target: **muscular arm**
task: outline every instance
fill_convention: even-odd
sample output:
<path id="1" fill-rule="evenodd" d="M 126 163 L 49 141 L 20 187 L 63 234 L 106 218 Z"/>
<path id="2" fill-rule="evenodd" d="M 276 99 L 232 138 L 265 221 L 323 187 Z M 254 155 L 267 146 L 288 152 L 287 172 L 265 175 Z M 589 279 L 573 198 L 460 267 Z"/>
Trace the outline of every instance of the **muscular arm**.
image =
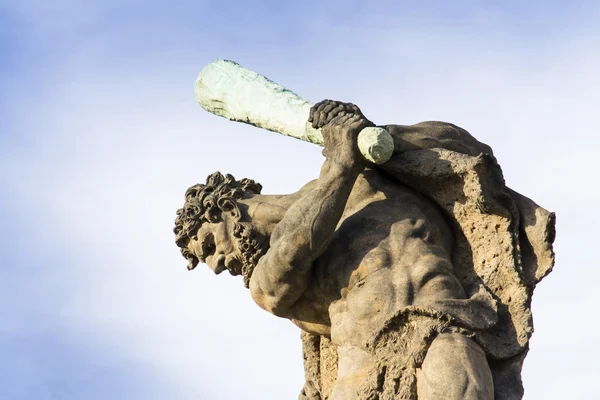
<path id="1" fill-rule="evenodd" d="M 260 261 L 253 275 L 250 287 L 254 300 L 262 307 L 276 315 L 283 316 L 291 305 L 295 303 L 305 290 L 314 261 L 327 249 L 341 216 L 354 183 L 359 172 L 338 166 L 324 165 L 323 170 L 313 190 L 306 194 L 289 209 L 272 234 L 269 251 Z"/>
<path id="2" fill-rule="evenodd" d="M 312 267 L 316 259 L 323 254 L 330 244 L 333 236 L 357 177 L 366 165 L 356 149 L 356 135 L 369 123 L 360 115 L 347 114 L 336 117 L 329 121 L 323 129 L 325 144 L 324 154 L 326 158 L 319 177 L 313 188 L 289 208 L 281 222 L 276 227 L 271 237 L 269 251 L 259 262 L 250 283 L 251 294 L 258 305 L 275 315 L 288 317 L 289 308 L 299 299 L 306 289 Z M 334 114 L 336 110 L 328 110 Z"/>

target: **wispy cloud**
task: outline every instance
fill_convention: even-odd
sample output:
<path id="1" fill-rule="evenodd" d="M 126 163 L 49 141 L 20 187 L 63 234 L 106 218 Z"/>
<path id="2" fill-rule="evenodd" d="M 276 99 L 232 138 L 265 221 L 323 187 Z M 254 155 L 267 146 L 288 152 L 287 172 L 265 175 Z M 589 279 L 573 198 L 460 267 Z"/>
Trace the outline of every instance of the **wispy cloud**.
<path id="1" fill-rule="evenodd" d="M 303 380 L 298 329 L 256 308 L 238 279 L 212 276 L 207 268 L 188 273 L 171 234 L 175 209 L 181 206 L 185 189 L 217 170 L 260 180 L 268 193 L 289 193 L 319 174 L 320 148 L 209 115 L 195 104 L 191 86 L 199 69 L 215 58 L 230 57 L 314 100 L 331 97 L 357 102 L 370 118 L 381 123 L 411 123 L 433 118 L 457 123 L 494 148 L 510 185 L 559 214 L 557 269 L 537 290 L 534 308 L 537 330 L 525 368 L 526 398 L 586 398 L 586 392 L 566 396 L 573 387 L 585 388 L 586 375 L 557 367 L 563 362 L 595 372 L 593 336 L 578 333 L 597 329 L 585 306 L 598 276 L 591 255 L 594 227 L 600 220 L 590 212 L 600 193 L 592 183 L 597 141 L 592 117 L 597 107 L 597 76 L 599 32 L 591 23 L 594 11 L 564 11 L 568 18 L 523 8 L 524 16 L 507 9 L 482 8 L 446 10 L 454 19 L 444 18 L 444 10 L 395 6 L 396 13 L 383 13 L 392 3 L 381 2 L 380 9 L 320 8 L 313 2 L 296 11 L 270 5 L 246 11 L 241 3 L 227 14 L 210 2 L 168 10 L 159 1 L 144 8 L 138 4 L 61 2 L 53 5 L 31 3 L 18 9 L 31 28 L 26 59 L 49 52 L 54 37 L 58 52 L 43 65 L 32 66 L 33 75 L 12 71 L 15 77 L 2 98 L 3 107 L 12 96 L 11 121 L 3 124 L 1 176 L 5 227 L 1 230 L 4 266 L 1 286 L 10 301 L 0 306 L 6 318 L 0 330 L 10 360 L 26 363 L 13 370 L 27 372 L 29 380 L 18 380 L 8 373 L 4 387 L 15 398 L 26 398 L 30 390 L 61 392 L 63 398 L 176 398 L 180 399 L 295 398 Z M 578 336 L 577 351 L 564 337 Z M 541 20 L 526 24 L 531 15 L 544 16 Z M 44 19 L 42 11 L 56 13 Z"/>

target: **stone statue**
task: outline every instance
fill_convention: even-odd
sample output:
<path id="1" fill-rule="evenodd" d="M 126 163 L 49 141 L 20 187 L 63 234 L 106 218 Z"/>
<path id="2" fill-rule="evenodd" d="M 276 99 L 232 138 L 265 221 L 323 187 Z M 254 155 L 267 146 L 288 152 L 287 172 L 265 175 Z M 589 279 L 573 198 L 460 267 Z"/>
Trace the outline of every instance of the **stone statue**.
<path id="1" fill-rule="evenodd" d="M 277 316 L 288 319 L 301 328 L 306 380 L 299 399 L 323 400 L 420 399 L 520 399 L 523 394 L 520 373 L 532 331 L 530 304 L 533 288 L 553 267 L 554 215 L 505 186 L 502 174 L 489 146 L 477 141 L 467 131 L 446 122 L 426 122 L 410 126 L 388 125 L 383 127 L 393 139 L 393 156 L 378 165 L 365 159 L 359 151 L 358 136 L 365 127 L 375 127 L 354 104 L 325 100 L 311 107 L 308 122 L 322 133 L 325 160 L 318 178 L 290 195 L 262 195 L 261 185 L 249 179 L 235 180 L 232 175 L 212 174 L 204 184 L 197 184 L 186 190 L 184 207 L 177 212 L 175 239 L 191 270 L 199 263 L 205 263 L 217 274 L 226 270 L 233 275 L 240 275 L 258 306 Z"/>

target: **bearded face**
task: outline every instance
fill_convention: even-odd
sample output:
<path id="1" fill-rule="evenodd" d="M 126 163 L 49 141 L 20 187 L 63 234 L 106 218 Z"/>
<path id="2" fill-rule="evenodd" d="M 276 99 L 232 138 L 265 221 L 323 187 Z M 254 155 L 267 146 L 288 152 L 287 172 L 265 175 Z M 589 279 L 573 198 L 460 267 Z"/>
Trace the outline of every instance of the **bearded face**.
<path id="1" fill-rule="evenodd" d="M 227 270 L 232 275 L 243 275 L 244 285 L 248 288 L 252 273 L 258 262 L 268 249 L 268 239 L 259 234 L 251 223 L 236 221 L 226 218 L 222 221 L 217 223 L 205 223 L 199 228 L 196 236 L 190 239 L 187 245 L 182 250 L 182 254 L 189 260 L 188 269 L 193 269 L 200 262 L 205 263 L 217 274 Z"/>
<path id="2" fill-rule="evenodd" d="M 215 172 L 208 177 L 205 184 L 197 184 L 186 190 L 184 207 L 178 210 L 174 230 L 177 245 L 181 248 L 182 255 L 188 260 L 188 269 L 194 269 L 199 262 L 205 263 L 217 274 L 227 270 L 233 275 L 244 275 L 244 284 L 248 287 L 251 274 L 260 257 L 266 253 L 268 246 L 268 239 L 259 234 L 250 223 L 242 222 L 242 214 L 239 208 L 238 200 L 260 194 L 261 185 L 250 179 L 235 180 L 232 175 Z"/>

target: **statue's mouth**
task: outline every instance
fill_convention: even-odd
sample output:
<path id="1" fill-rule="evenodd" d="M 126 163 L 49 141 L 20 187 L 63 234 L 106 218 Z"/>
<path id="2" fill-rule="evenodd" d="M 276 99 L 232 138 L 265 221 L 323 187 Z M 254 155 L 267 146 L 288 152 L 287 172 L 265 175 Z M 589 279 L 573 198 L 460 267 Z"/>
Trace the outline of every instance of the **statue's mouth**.
<path id="1" fill-rule="evenodd" d="M 236 276 L 241 274 L 242 272 L 242 267 L 243 263 L 235 255 L 231 255 L 226 257 L 224 264 L 226 268 L 229 272 L 232 275 Z"/>

